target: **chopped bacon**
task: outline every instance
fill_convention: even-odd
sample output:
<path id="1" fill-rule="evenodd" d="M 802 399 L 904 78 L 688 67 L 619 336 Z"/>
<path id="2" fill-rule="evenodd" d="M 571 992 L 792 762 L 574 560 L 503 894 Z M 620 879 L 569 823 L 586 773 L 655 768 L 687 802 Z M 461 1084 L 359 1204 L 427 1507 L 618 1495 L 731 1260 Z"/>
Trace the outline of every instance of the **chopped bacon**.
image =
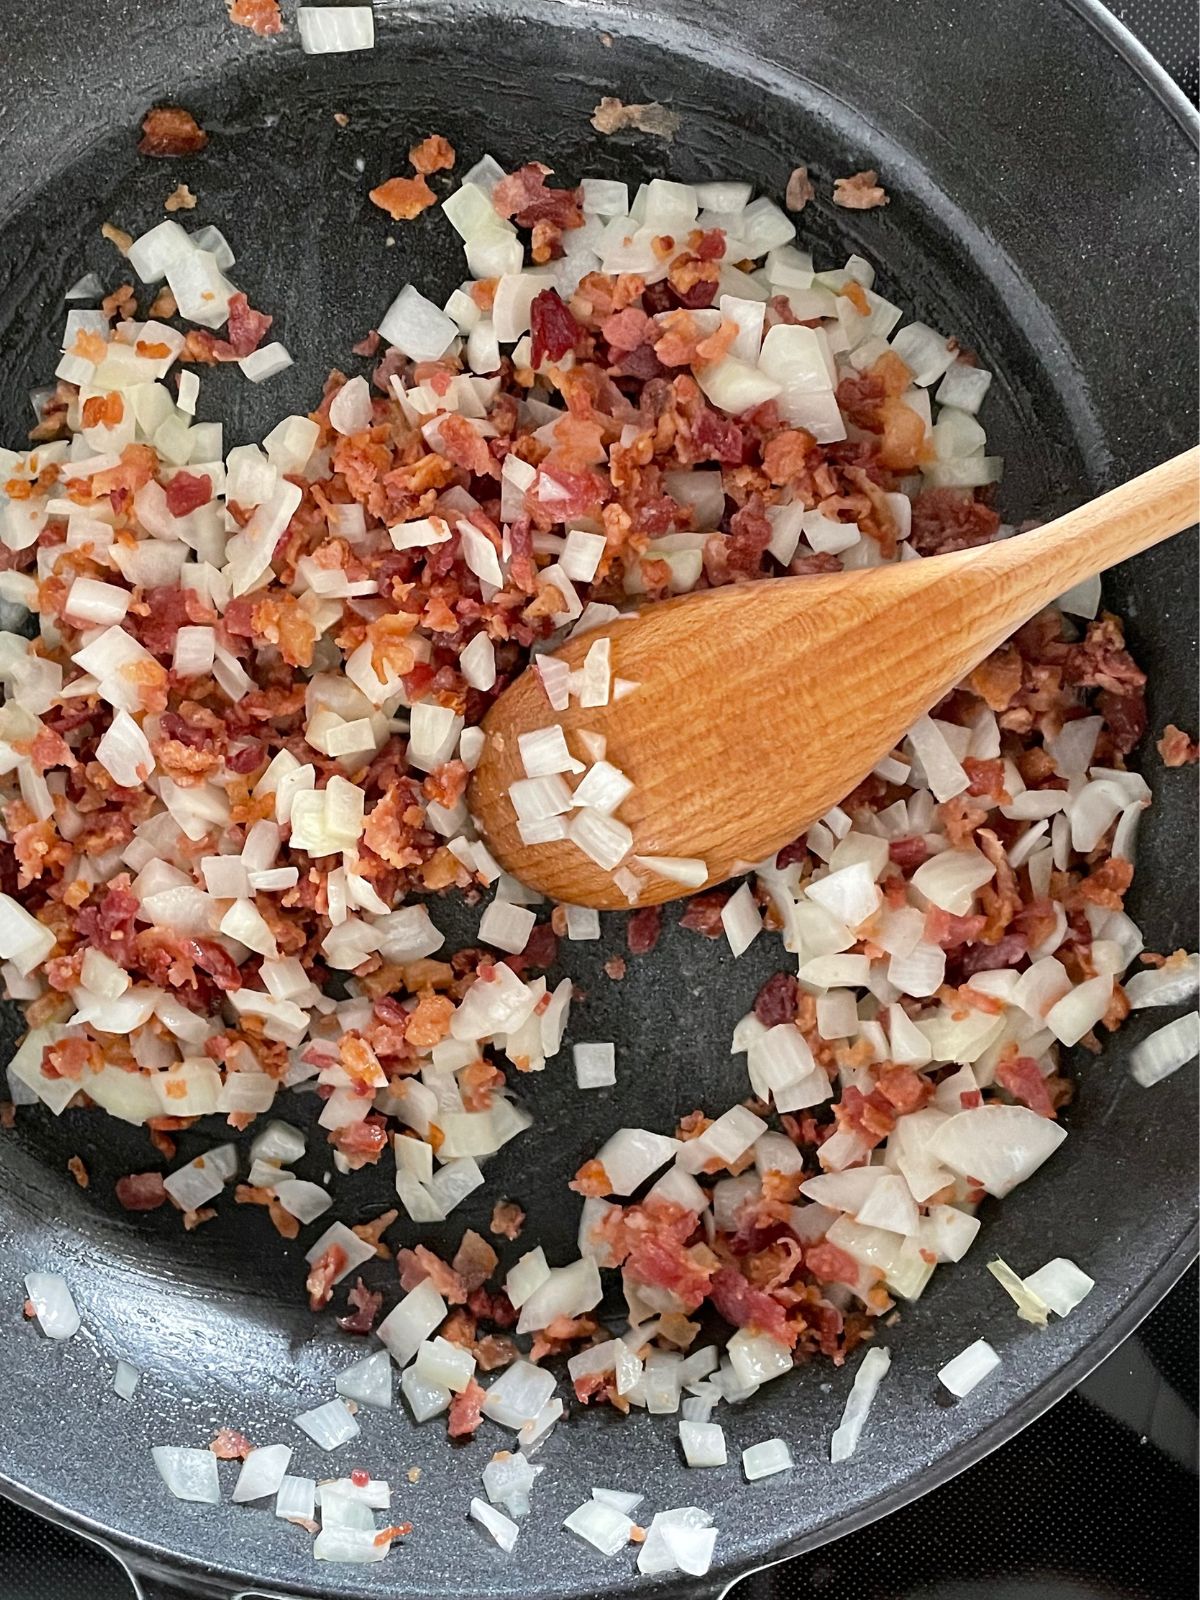
<path id="1" fill-rule="evenodd" d="M 254 352 L 259 346 L 273 322 L 272 317 L 251 307 L 245 294 L 239 291 L 230 296 L 227 324 L 228 343 L 236 358 L 240 359 Z"/>
<path id="2" fill-rule="evenodd" d="M 382 1305 L 382 1293 L 369 1290 L 361 1279 L 357 1279 L 348 1294 L 348 1301 L 352 1309 L 350 1313 L 337 1318 L 339 1326 L 346 1332 L 357 1334 L 368 1334 L 374 1326 Z"/>
<path id="3" fill-rule="evenodd" d="M 525 1211 L 512 1200 L 498 1200 L 493 1209 L 488 1229 L 495 1235 L 514 1240 L 520 1235 L 525 1219 Z"/>
<path id="4" fill-rule="evenodd" d="M 450 1438 L 469 1437 L 476 1432 L 482 1419 L 481 1407 L 486 1397 L 486 1391 L 473 1377 L 469 1382 L 467 1388 L 453 1398 L 449 1407 L 448 1434 Z"/>
<path id="5" fill-rule="evenodd" d="M 1014 1059 L 1001 1061 L 996 1068 L 996 1080 L 1018 1101 L 1044 1117 L 1053 1119 L 1056 1115 L 1056 1109 L 1036 1061 L 1029 1057 L 1020 1056 Z"/>
<path id="6" fill-rule="evenodd" d="M 1161 738 L 1157 742 L 1156 747 L 1165 766 L 1169 768 L 1177 768 L 1196 763 L 1200 758 L 1200 744 L 1181 729 L 1173 724 L 1168 723 Z"/>
<path id="7" fill-rule="evenodd" d="M 943 488 L 923 489 L 913 502 L 910 544 L 921 556 L 955 551 L 989 543 L 993 538 L 999 525 L 999 515 L 976 498 L 972 491 Z"/>
<path id="8" fill-rule="evenodd" d="M 576 348 L 584 331 L 569 308 L 555 290 L 547 289 L 539 292 L 531 302 L 531 330 L 532 362 L 535 369 L 547 361 L 558 361 Z"/>
<path id="9" fill-rule="evenodd" d="M 546 188 L 545 180 L 552 170 L 537 163 L 529 163 L 499 181 L 492 193 L 492 204 L 501 217 L 514 219 L 519 226 L 529 228 L 540 222 L 551 222 L 563 230 L 582 226 L 582 189 L 563 190 Z"/>
<path id="10" fill-rule="evenodd" d="M 776 973 L 761 986 L 755 999 L 753 1008 L 754 1014 L 763 1025 L 768 1028 L 796 1020 L 799 992 L 799 984 L 795 976 L 788 973 Z"/>
<path id="11" fill-rule="evenodd" d="M 176 106 L 161 106 L 148 111 L 142 123 L 142 137 L 138 145 L 139 153 L 154 157 L 176 157 L 196 153 L 204 149 L 209 139 L 190 112 Z"/>
<path id="12" fill-rule="evenodd" d="M 461 1305 L 467 1301 L 468 1289 L 461 1275 L 425 1246 L 419 1244 L 413 1248 L 401 1248 L 396 1255 L 402 1289 L 408 1291 L 428 1279 L 442 1296 L 451 1304 Z"/>
<path id="13" fill-rule="evenodd" d="M 661 906 L 644 907 L 630 915 L 626 925 L 626 936 L 629 952 L 633 955 L 643 955 L 653 950 L 657 944 L 662 930 L 663 910 Z"/>
<path id="14" fill-rule="evenodd" d="M 369 198 L 374 205 L 383 210 L 395 221 L 411 220 L 437 202 L 437 197 L 429 186 L 423 173 L 415 177 L 392 177 L 369 192 Z"/>
<path id="15" fill-rule="evenodd" d="M 246 28 L 260 37 L 267 37 L 279 34 L 284 29 L 278 0 L 231 0 L 229 11 L 230 20 L 236 25 Z"/>
<path id="16" fill-rule="evenodd" d="M 878 182 L 878 173 L 871 168 L 849 176 L 835 179 L 833 195 L 834 204 L 846 209 L 859 210 L 868 210 L 888 205 L 890 197 Z"/>
<path id="17" fill-rule="evenodd" d="M 455 148 L 442 136 L 433 134 L 411 148 L 409 152 L 410 163 L 419 174 L 428 175 L 436 171 L 453 169 L 456 159 Z"/>
<path id="18" fill-rule="evenodd" d="M 639 104 L 626 104 L 614 97 L 605 96 L 599 101 L 590 119 L 592 127 L 604 136 L 631 129 L 671 141 L 681 124 L 680 114 L 654 102 Z"/>
<path id="19" fill-rule="evenodd" d="M 165 490 L 166 506 L 172 516 L 182 517 L 208 503 L 212 497 L 212 481 L 208 474 L 193 474 L 182 468 L 169 481 Z"/>
<path id="20" fill-rule="evenodd" d="M 792 171 L 788 179 L 785 192 L 785 205 L 787 210 L 794 213 L 803 211 L 808 202 L 814 198 L 816 191 L 809 177 L 808 166 L 799 164 Z"/>
<path id="21" fill-rule="evenodd" d="M 145 1172 L 126 1175 L 117 1180 L 115 1191 L 118 1203 L 125 1209 L 131 1211 L 148 1211 L 157 1209 L 165 1203 L 168 1197 L 162 1173 L 157 1172 Z"/>
<path id="22" fill-rule="evenodd" d="M 81 1157 L 73 1155 L 67 1160 L 67 1168 L 78 1186 L 83 1189 L 87 1189 L 90 1184 L 90 1176 L 87 1168 Z"/>
<path id="23" fill-rule="evenodd" d="M 310 1310 L 319 1311 L 330 1302 L 334 1282 L 345 1268 L 347 1260 L 344 1248 L 336 1242 L 330 1245 L 312 1265 L 306 1280 L 306 1288 L 309 1298 Z"/>
<path id="24" fill-rule="evenodd" d="M 467 1230 L 451 1263 L 451 1268 L 469 1293 L 481 1287 L 496 1269 L 499 1259 L 495 1251 L 475 1230 Z"/>
<path id="25" fill-rule="evenodd" d="M 207 1448 L 220 1460 L 245 1460 L 254 1450 L 253 1444 L 241 1433 L 229 1427 L 222 1427 Z"/>
<path id="26" fill-rule="evenodd" d="M 729 890 L 718 889 L 706 891 L 690 898 L 680 922 L 682 928 L 699 933 L 711 940 L 723 937 L 724 930 L 720 915 L 729 897 Z"/>
<path id="27" fill-rule="evenodd" d="M 752 1286 L 736 1268 L 724 1267 L 714 1275 L 711 1285 L 711 1299 L 719 1314 L 736 1327 L 745 1327 L 770 1336 L 789 1348 L 795 1345 L 798 1331 L 789 1325 L 784 1307 L 770 1295 Z"/>

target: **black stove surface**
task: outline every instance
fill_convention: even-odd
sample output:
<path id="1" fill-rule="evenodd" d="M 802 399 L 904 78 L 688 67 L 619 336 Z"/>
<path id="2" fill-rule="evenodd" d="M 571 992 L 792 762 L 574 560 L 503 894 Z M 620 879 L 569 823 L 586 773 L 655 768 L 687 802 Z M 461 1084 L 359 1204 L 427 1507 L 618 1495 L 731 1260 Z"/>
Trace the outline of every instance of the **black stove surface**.
<path id="1" fill-rule="evenodd" d="M 969 1471 L 884 1520 L 813 1553 L 751 1575 L 734 1587 L 731 1600 L 1196 1600 L 1199 1587 L 1197 1429 L 1198 1272 L 1194 1267 L 1133 1336 L 1081 1385 L 1023 1433 Z M 0 1600 L 134 1600 L 130 1580 L 109 1554 L 0 1498 Z M 1200 92 L 1196 0 L 1110 0 L 1110 8 L 1164 65 L 1194 104 Z"/>

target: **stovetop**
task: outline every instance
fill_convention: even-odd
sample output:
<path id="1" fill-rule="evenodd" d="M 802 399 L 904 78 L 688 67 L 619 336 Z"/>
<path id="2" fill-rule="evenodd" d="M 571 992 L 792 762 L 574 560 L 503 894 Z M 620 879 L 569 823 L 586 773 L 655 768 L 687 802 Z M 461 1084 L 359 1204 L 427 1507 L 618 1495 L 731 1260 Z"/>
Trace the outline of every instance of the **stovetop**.
<path id="1" fill-rule="evenodd" d="M 1194 1268 L 1133 1335 L 1092 1376 L 1024 1432 L 962 1475 L 879 1523 L 812 1553 L 749 1576 L 732 1590 L 732 1600 L 1195 1600 L 1198 1591 L 1197 1362 L 1198 1274 Z M 0 1498 L 0 1600 L 133 1600 L 132 1584 L 107 1553 Z M 1167 68 L 1194 104 L 1200 92 L 1194 0 L 1110 0 L 1110 8 Z"/>

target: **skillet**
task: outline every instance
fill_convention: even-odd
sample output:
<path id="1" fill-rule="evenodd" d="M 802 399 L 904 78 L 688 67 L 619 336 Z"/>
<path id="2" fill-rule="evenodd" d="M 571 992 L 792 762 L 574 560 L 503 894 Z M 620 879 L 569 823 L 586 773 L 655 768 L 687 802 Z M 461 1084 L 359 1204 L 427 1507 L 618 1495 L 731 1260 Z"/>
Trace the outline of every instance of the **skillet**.
<path id="1" fill-rule="evenodd" d="M 228 445 L 259 437 L 287 409 L 305 410 L 406 279 L 445 295 L 461 274 L 437 212 L 389 231 L 365 196 L 426 132 L 446 134 L 467 164 L 487 148 L 506 166 L 544 159 L 568 182 L 581 176 L 743 178 L 778 196 L 795 162 L 807 160 L 825 197 L 834 176 L 875 165 L 893 197 L 887 210 L 859 215 L 810 204 L 801 231 L 827 265 L 856 249 L 878 263 L 884 292 L 973 348 L 997 375 L 986 418 L 993 447 L 1009 460 L 1000 503 L 1010 520 L 1050 516 L 1195 440 L 1195 118 L 1134 41 L 1091 0 L 910 0 L 902 9 L 869 0 L 659 0 L 655 7 L 483 0 L 377 5 L 373 53 L 303 59 L 294 32 L 264 42 L 228 25 L 221 0 L 29 0 L 9 17 L 0 74 L 0 341 L 5 442 L 29 426 L 25 394 L 53 370 L 63 290 L 87 268 L 121 281 L 100 223 L 145 229 L 181 177 L 236 243 L 238 284 L 273 313 L 297 365 L 265 387 L 219 385 Z M 1174 1281 L 1194 1252 L 1196 1078 L 1187 1071 L 1149 1092 L 1128 1082 L 1124 1057 L 1153 1021 L 1138 1018 L 1080 1072 L 1063 1150 L 1002 1206 L 985 1207 L 983 1235 L 965 1264 L 941 1274 L 889 1335 L 895 1361 L 854 1461 L 833 1469 L 827 1450 L 851 1374 L 810 1366 L 724 1416 L 732 1465 L 720 1474 L 686 1470 L 661 1419 L 583 1414 L 545 1445 L 532 1518 L 509 1557 L 463 1521 L 483 1465 L 500 1440 L 487 1429 L 462 1451 L 448 1448 L 437 1423 L 415 1430 L 400 1408 L 365 1429 L 360 1462 L 400 1486 L 393 1506 L 415 1531 L 380 1567 L 316 1567 L 306 1537 L 261 1508 L 203 1507 L 169 1500 L 149 1460 L 152 1443 L 204 1444 L 221 1424 L 300 1445 L 294 1468 L 321 1476 L 344 1466 L 307 1447 L 288 1419 L 332 1393 L 332 1374 L 362 1351 L 304 1306 L 302 1244 L 283 1246 L 258 1208 L 223 1206 L 219 1220 L 188 1237 L 172 1213 L 131 1218 L 112 1199 L 117 1176 L 154 1164 L 142 1133 L 86 1112 L 24 1112 L 0 1145 L 0 1305 L 6 1308 L 0 1487 L 23 1503 L 115 1549 L 146 1595 L 442 1596 L 714 1593 L 742 1571 L 851 1531 L 961 1470 L 1030 1421 L 1114 1347 Z M 564 966 L 589 996 L 574 1018 L 576 1037 L 617 1039 L 622 1084 L 581 1101 L 563 1071 L 521 1084 L 537 1124 L 495 1158 L 484 1189 L 424 1238 L 436 1248 L 483 1224 L 500 1193 L 520 1198 L 552 1262 L 572 1256 L 577 1214 L 564 1182 L 618 1124 L 663 1127 L 696 1104 L 726 1105 L 743 1090 L 728 1034 L 783 954 L 763 939 L 741 960 L 678 929 L 671 914 L 659 948 L 613 985 L 600 964 L 624 943 L 621 918 L 606 918 L 603 946 L 568 946 Z M 1157 769 L 1151 741 L 1168 720 L 1195 726 L 1195 550 L 1177 539 L 1109 577 L 1107 602 L 1128 618 L 1132 650 L 1151 675 L 1146 765 L 1156 788 L 1130 907 L 1153 950 L 1194 944 L 1195 785 Z M 623 1556 L 604 1565 L 560 1525 L 595 1483 L 644 1489 L 649 1506 L 704 1504 L 722 1529 L 708 1580 L 636 1579 Z M 982 1265 L 998 1252 L 1026 1273 L 1058 1253 L 1084 1264 L 1098 1287 L 1070 1318 L 1040 1333 L 1019 1322 Z M 66 1345 L 49 1344 L 19 1318 L 26 1271 L 61 1269 L 75 1288 L 85 1329 Z M 153 163 L 135 154 L 140 117 L 158 100 L 188 105 L 211 135 L 207 151 L 182 163 Z M 636 133 L 600 139 L 588 119 L 601 94 L 670 103 L 684 118 L 674 145 Z M 934 1372 L 980 1335 L 1004 1357 L 996 1379 L 956 1407 L 938 1405 Z M 779 1433 L 792 1443 L 796 1472 L 746 1486 L 735 1463 L 741 1447 Z M 336 1215 L 354 1224 L 390 1203 L 388 1174 L 369 1170 L 339 1185 Z M 109 1387 L 118 1355 L 147 1373 L 133 1405 Z M 93 1186 L 81 1193 L 64 1170 L 72 1153 L 85 1156 Z M 216 1126 L 184 1136 L 181 1160 L 222 1136 Z M 434 907 L 452 943 L 470 930 Z M 2 1048 L 10 1054 L 20 1026 L 10 1011 Z M 301 1175 L 322 1172 L 318 1139 Z"/>

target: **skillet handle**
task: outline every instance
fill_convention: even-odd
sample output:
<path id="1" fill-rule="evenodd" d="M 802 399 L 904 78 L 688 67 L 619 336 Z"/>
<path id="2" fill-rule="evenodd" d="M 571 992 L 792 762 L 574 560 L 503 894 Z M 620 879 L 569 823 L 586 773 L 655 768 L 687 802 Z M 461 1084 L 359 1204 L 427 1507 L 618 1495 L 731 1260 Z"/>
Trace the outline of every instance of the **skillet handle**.
<path id="1" fill-rule="evenodd" d="M 122 1567 L 130 1580 L 136 1600 L 293 1600 L 277 1591 L 258 1588 L 234 1591 L 215 1577 L 208 1579 L 201 1574 L 172 1571 L 149 1565 L 111 1545 L 104 1546 Z"/>

